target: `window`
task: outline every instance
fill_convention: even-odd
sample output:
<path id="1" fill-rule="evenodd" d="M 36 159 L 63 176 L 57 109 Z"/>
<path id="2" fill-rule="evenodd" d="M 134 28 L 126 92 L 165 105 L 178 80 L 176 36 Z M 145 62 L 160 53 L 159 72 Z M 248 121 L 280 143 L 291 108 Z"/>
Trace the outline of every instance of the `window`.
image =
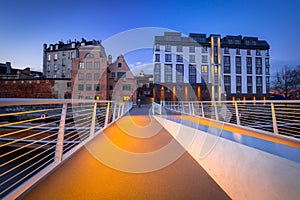
<path id="1" fill-rule="evenodd" d="M 266 84 L 270 84 L 270 77 L 268 76 L 266 76 Z"/>
<path id="2" fill-rule="evenodd" d="M 236 76 L 236 85 L 241 85 L 242 84 L 242 80 L 241 76 Z"/>
<path id="3" fill-rule="evenodd" d="M 176 49 L 177 51 L 178 52 L 183 52 L 183 47 L 180 45 L 178 45 Z"/>
<path id="4" fill-rule="evenodd" d="M 224 75 L 224 84 L 227 85 L 231 85 L 231 76 L 227 75 Z"/>
<path id="5" fill-rule="evenodd" d="M 126 72 L 117 72 L 117 78 L 126 78 Z"/>
<path id="6" fill-rule="evenodd" d="M 160 72 L 161 68 L 160 70 L 160 64 L 155 64 L 154 67 L 154 82 L 157 83 L 161 82 L 160 79 L 161 77 Z"/>
<path id="7" fill-rule="evenodd" d="M 229 49 L 230 48 L 226 47 L 224 49 L 224 54 L 229 54 Z"/>
<path id="8" fill-rule="evenodd" d="M 171 83 L 172 81 L 172 65 L 170 64 L 165 64 L 165 82 Z"/>
<path id="9" fill-rule="evenodd" d="M 270 75 L 270 67 L 266 67 L 265 71 L 266 69 L 266 75 Z"/>
<path id="10" fill-rule="evenodd" d="M 48 57 L 48 61 L 52 60 L 51 59 L 51 55 L 49 53 Z"/>
<path id="11" fill-rule="evenodd" d="M 225 56 L 223 57 L 224 63 L 224 73 L 231 73 L 230 58 L 230 56 Z"/>
<path id="12" fill-rule="evenodd" d="M 235 39 L 235 44 L 240 44 L 240 40 L 239 39 Z"/>
<path id="13" fill-rule="evenodd" d="M 83 84 L 78 84 L 78 89 L 79 91 L 83 91 L 84 89 L 84 88 Z"/>
<path id="14" fill-rule="evenodd" d="M 171 52 L 171 45 L 166 45 L 165 48 L 166 53 L 167 52 Z"/>
<path id="15" fill-rule="evenodd" d="M 236 91 L 237 95 L 239 93 L 241 93 L 241 87 L 242 86 L 238 85 L 236 87 Z"/>
<path id="16" fill-rule="evenodd" d="M 247 84 L 248 86 L 252 86 L 252 76 L 247 76 Z"/>
<path id="17" fill-rule="evenodd" d="M 266 66 L 267 66 L 271 65 L 269 63 L 269 58 L 266 58 L 265 61 Z"/>
<path id="18" fill-rule="evenodd" d="M 94 91 L 100 91 L 100 84 L 94 84 Z"/>
<path id="19" fill-rule="evenodd" d="M 256 79 L 256 85 L 257 85 L 261 86 L 262 84 L 262 77 L 261 76 L 257 76 Z"/>
<path id="20" fill-rule="evenodd" d="M 240 49 L 238 47 L 236 50 L 236 54 L 239 55 L 240 55 Z"/>
<path id="21" fill-rule="evenodd" d="M 181 55 L 176 55 L 176 61 L 179 62 L 183 62 L 183 56 Z"/>
<path id="22" fill-rule="evenodd" d="M 246 45 L 250 45 L 250 40 L 248 39 L 245 41 Z"/>
<path id="23" fill-rule="evenodd" d="M 57 60 L 58 58 L 58 54 L 55 54 L 54 56 L 54 60 Z"/>
<path id="24" fill-rule="evenodd" d="M 191 53 L 195 53 L 195 46 L 190 46 L 189 49 L 190 54 Z"/>
<path id="25" fill-rule="evenodd" d="M 252 45 L 257 45 L 257 41 L 253 40 L 252 43 Z"/>
<path id="26" fill-rule="evenodd" d="M 233 40 L 232 39 L 228 39 L 228 44 L 233 44 Z"/>
<path id="27" fill-rule="evenodd" d="M 92 69 L 93 68 L 92 65 L 93 67 L 92 62 L 86 62 L 86 69 Z"/>
<path id="28" fill-rule="evenodd" d="M 208 63 L 208 56 L 206 55 L 202 55 L 202 63 Z"/>
<path id="29" fill-rule="evenodd" d="M 196 83 L 196 65 L 191 65 L 190 63 L 189 68 L 189 83 Z"/>
<path id="30" fill-rule="evenodd" d="M 202 53 L 207 53 L 207 48 L 208 47 L 204 46 L 202 48 Z"/>
<path id="31" fill-rule="evenodd" d="M 109 85 L 109 90 L 113 90 L 113 86 L 111 85 Z"/>
<path id="32" fill-rule="evenodd" d="M 261 52 L 258 48 L 256 51 L 256 56 L 261 56 Z"/>
<path id="33" fill-rule="evenodd" d="M 67 87 L 71 87 L 71 82 L 67 82 Z"/>
<path id="34" fill-rule="evenodd" d="M 118 67 L 121 68 L 122 67 L 122 63 L 118 63 Z"/>
<path id="35" fill-rule="evenodd" d="M 249 49 L 247 49 L 247 55 L 251 55 L 251 50 Z"/>
<path id="36" fill-rule="evenodd" d="M 80 80 L 84 80 L 84 73 L 78 73 L 78 79 Z"/>
<path id="37" fill-rule="evenodd" d="M 87 53 L 85 56 L 85 58 L 94 58 L 94 55 L 91 53 Z"/>
<path id="38" fill-rule="evenodd" d="M 84 62 L 80 61 L 79 64 L 78 68 L 80 69 L 84 69 Z"/>
<path id="39" fill-rule="evenodd" d="M 165 54 L 165 62 L 171 62 L 172 61 L 172 57 L 171 54 Z"/>
<path id="40" fill-rule="evenodd" d="M 256 74 L 262 74 L 262 59 L 258 57 L 256 57 Z"/>
<path id="41" fill-rule="evenodd" d="M 236 74 L 241 74 L 241 57 L 236 57 Z"/>
<path id="42" fill-rule="evenodd" d="M 123 86 L 123 90 L 131 90 L 131 85 L 129 84 L 124 84 Z"/>
<path id="43" fill-rule="evenodd" d="M 94 80 L 97 80 L 95 81 L 100 80 L 100 73 L 94 73 Z"/>
<path id="44" fill-rule="evenodd" d="M 177 64 L 176 67 L 176 82 L 179 83 L 183 83 L 184 81 L 184 65 L 182 64 Z"/>
<path id="45" fill-rule="evenodd" d="M 251 57 L 247 57 L 246 61 L 247 63 L 247 74 L 252 74 L 252 58 Z"/>
<path id="46" fill-rule="evenodd" d="M 252 94 L 253 92 L 253 87 L 251 86 L 247 86 L 247 93 Z"/>
<path id="47" fill-rule="evenodd" d="M 155 54 L 155 62 L 160 62 L 160 54 Z"/>
<path id="48" fill-rule="evenodd" d="M 226 85 L 225 88 L 226 93 L 229 94 L 231 93 L 231 86 L 230 85 Z"/>
<path id="49" fill-rule="evenodd" d="M 94 62 L 94 69 L 99 69 L 100 67 L 100 62 Z"/>
<path id="50" fill-rule="evenodd" d="M 202 65 L 201 68 L 201 72 L 204 73 L 208 73 L 208 66 L 206 65 Z"/>
<path id="51" fill-rule="evenodd" d="M 91 91 L 92 89 L 92 85 L 90 84 L 86 84 L 86 91 Z"/>
<path id="52" fill-rule="evenodd" d="M 261 94 L 262 92 L 262 86 L 257 86 L 256 88 L 256 92 L 257 94 Z"/>
<path id="53" fill-rule="evenodd" d="M 111 78 L 115 78 L 116 77 L 116 73 L 115 72 L 111 72 Z"/>
<path id="54" fill-rule="evenodd" d="M 195 55 L 189 55 L 189 62 L 191 63 L 195 63 Z"/>
<path id="55" fill-rule="evenodd" d="M 92 80 L 92 73 L 86 73 L 86 80 Z"/>
<path id="56" fill-rule="evenodd" d="M 160 51 L 160 46 L 161 45 L 157 44 L 155 46 L 155 51 Z"/>

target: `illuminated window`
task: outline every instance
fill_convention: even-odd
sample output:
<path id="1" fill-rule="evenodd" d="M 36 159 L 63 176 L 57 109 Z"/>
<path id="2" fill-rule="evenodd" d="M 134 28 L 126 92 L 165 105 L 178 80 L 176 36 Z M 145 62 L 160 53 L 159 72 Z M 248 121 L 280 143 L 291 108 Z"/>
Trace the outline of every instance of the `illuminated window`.
<path id="1" fill-rule="evenodd" d="M 208 73 L 208 66 L 206 65 L 202 65 L 201 68 L 201 72 L 204 73 Z"/>
<path id="2" fill-rule="evenodd" d="M 79 64 L 78 68 L 80 69 L 84 69 L 84 62 L 80 61 Z"/>

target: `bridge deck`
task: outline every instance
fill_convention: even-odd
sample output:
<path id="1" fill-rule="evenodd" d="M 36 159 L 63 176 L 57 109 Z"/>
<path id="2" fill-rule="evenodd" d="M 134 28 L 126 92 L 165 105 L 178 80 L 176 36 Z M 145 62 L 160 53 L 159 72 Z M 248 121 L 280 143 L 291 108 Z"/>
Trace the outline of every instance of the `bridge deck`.
<path id="1" fill-rule="evenodd" d="M 227 195 L 205 171 L 161 125 L 153 118 L 147 115 L 148 107 L 134 108 L 129 115 L 124 117 L 105 130 L 104 134 L 100 134 L 54 172 L 24 196 L 24 199 L 137 199 L 230 199 Z M 172 148 L 167 151 L 165 147 L 172 144 Z M 172 161 L 172 156 L 176 158 L 176 155 L 182 155 Z M 168 152 L 168 156 L 163 152 Z"/>

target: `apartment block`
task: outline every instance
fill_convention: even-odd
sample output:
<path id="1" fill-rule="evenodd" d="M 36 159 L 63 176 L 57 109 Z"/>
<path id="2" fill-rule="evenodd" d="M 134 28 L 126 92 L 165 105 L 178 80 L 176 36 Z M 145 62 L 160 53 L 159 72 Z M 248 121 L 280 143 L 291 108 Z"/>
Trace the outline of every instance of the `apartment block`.
<path id="1" fill-rule="evenodd" d="M 228 36 L 222 37 L 218 34 L 212 34 L 208 36 L 205 34 L 198 34 L 192 33 L 187 36 L 182 36 L 182 34 L 177 32 L 165 32 L 163 36 L 156 36 L 154 42 L 153 61 L 154 59 L 154 97 L 156 101 L 163 100 L 213 100 L 236 99 L 262 99 L 268 96 L 270 88 L 269 46 L 267 42 L 256 37 Z"/>

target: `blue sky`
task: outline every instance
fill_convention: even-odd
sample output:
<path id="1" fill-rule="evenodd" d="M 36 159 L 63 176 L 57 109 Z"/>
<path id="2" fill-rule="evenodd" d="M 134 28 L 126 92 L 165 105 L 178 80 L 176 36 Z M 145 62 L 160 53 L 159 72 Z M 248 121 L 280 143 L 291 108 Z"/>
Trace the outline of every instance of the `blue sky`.
<path id="1" fill-rule="evenodd" d="M 292 66 L 300 65 L 300 28 L 299 24 L 300 16 L 300 3 L 296 0 L 210 0 L 187 1 L 163 0 L 141 1 L 136 0 L 130 1 L 86 0 L 82 1 L 68 0 L 27 0 L 22 1 L 10 0 L 0 0 L 0 63 L 10 61 L 14 67 L 21 68 L 29 66 L 36 70 L 41 71 L 42 61 L 42 49 L 43 43 L 55 43 L 61 40 L 65 41 L 75 39 L 79 40 L 83 37 L 89 40 L 95 39 L 104 41 L 118 33 L 132 29 L 146 27 L 161 27 L 179 31 L 185 34 L 194 33 L 221 34 L 221 36 L 230 35 L 256 36 L 260 39 L 267 40 L 271 47 L 270 51 L 271 57 L 271 66 L 273 73 L 285 64 Z M 127 61 L 130 66 L 142 65 L 151 61 L 152 57 L 150 50 L 143 50 L 125 54 Z"/>

